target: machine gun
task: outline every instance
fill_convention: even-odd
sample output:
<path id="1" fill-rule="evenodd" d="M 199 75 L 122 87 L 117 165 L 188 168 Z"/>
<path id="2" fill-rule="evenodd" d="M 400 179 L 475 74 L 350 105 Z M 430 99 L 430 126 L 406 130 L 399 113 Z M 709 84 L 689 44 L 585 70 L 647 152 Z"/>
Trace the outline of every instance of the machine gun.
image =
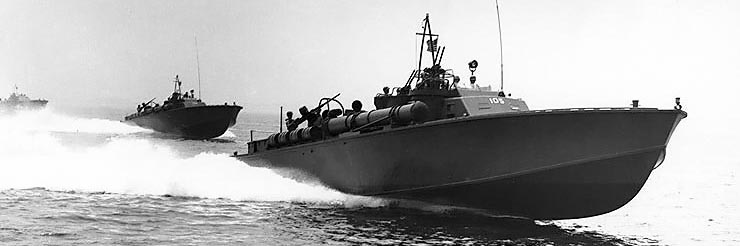
<path id="1" fill-rule="evenodd" d="M 148 109 L 149 104 L 151 104 L 156 98 L 157 97 L 153 98 L 147 102 L 145 103 L 140 104 L 142 105 L 137 105 L 137 112 L 141 112 L 146 110 L 147 109 Z"/>
<path id="2" fill-rule="evenodd" d="M 302 106 L 299 110 L 300 115 L 301 113 L 301 117 L 296 119 L 292 122 L 290 122 L 287 126 L 288 129 L 295 129 L 299 125 L 310 118 L 311 117 L 316 117 L 320 116 L 321 108 L 326 105 L 330 102 L 335 100 L 341 93 L 337 93 L 334 97 L 330 98 L 326 98 L 322 99 L 320 104 L 316 107 L 313 109 L 309 111 L 305 106 Z"/>
<path id="3" fill-rule="evenodd" d="M 152 103 L 156 98 L 157 97 L 153 98 L 144 104 L 142 105 L 145 106 L 146 106 Z"/>

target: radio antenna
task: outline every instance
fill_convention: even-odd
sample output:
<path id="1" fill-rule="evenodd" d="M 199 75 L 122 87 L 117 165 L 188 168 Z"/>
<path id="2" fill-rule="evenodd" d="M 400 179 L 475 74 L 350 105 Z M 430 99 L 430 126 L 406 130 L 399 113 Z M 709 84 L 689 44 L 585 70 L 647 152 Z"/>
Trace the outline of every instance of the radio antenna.
<path id="1" fill-rule="evenodd" d="M 495 1 L 496 5 L 496 7 L 498 26 L 499 37 L 500 51 L 500 59 L 501 79 L 501 84 L 500 91 L 502 91 L 503 93 L 504 81 L 504 75 L 503 66 L 504 68 L 503 61 L 503 48 L 502 39 L 501 24 L 499 10 L 498 0 Z"/>
<path id="2" fill-rule="evenodd" d="M 194 36 L 196 52 L 197 73 L 198 85 L 198 93 L 199 91 L 198 99 L 202 99 L 201 82 L 201 78 L 199 64 L 199 54 L 198 47 L 197 36 Z"/>

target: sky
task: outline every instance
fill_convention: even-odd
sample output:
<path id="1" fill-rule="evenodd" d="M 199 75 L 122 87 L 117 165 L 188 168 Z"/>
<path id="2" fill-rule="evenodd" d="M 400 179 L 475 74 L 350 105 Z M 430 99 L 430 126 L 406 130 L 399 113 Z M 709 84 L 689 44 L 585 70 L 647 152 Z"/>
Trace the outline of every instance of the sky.
<path id="1" fill-rule="evenodd" d="M 347 105 L 357 98 L 370 107 L 374 95 L 384 86 L 401 86 L 416 66 L 420 39 L 414 33 L 421 31 L 422 18 L 429 12 L 433 32 L 441 35 L 439 43 L 446 48 L 442 65 L 468 81 L 467 62 L 475 59 L 481 63 L 476 73 L 480 85 L 500 86 L 499 51 L 495 1 L 490 0 L 450 1 L 390 1 L 368 0 L 344 1 L 255 0 L 239 1 L 120 1 L 66 0 L 58 1 L 0 0 L 0 97 L 7 97 L 15 85 L 34 98 L 47 98 L 51 107 L 131 107 L 155 97 L 161 102 L 171 93 L 173 76 L 179 75 L 186 89 L 198 89 L 195 37 L 200 64 L 202 99 L 208 103 L 238 102 L 249 112 L 277 112 L 282 105 L 288 110 L 317 103 L 318 99 L 341 93 L 340 99 Z M 697 114 L 704 120 L 739 118 L 722 112 L 740 104 L 736 102 L 740 79 L 740 1 L 727 0 L 701 1 L 668 0 L 582 1 L 559 2 L 543 0 L 518 1 L 500 0 L 503 44 L 505 92 L 524 99 L 533 109 L 576 107 L 627 106 L 635 98 L 645 107 L 672 108 L 676 97 L 681 97 L 689 116 Z"/>

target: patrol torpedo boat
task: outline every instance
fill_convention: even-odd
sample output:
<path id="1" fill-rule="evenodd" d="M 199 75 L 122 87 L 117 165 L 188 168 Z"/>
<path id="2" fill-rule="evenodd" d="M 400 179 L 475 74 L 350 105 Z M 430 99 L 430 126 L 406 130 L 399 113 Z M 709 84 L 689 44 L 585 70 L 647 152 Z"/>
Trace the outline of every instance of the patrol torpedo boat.
<path id="1" fill-rule="evenodd" d="M 41 99 L 30 99 L 27 95 L 18 92 L 18 86 L 15 86 L 15 90 L 11 93 L 7 99 L 0 99 L 0 112 L 6 111 L 11 112 L 22 110 L 37 110 L 45 108 L 49 100 Z"/>
<path id="2" fill-rule="evenodd" d="M 430 31 L 429 15 L 424 18 L 419 66 L 413 71 L 404 85 L 393 89 L 387 87 L 374 98 L 375 110 L 363 111 L 360 102 L 353 103 L 352 109 L 345 109 L 335 97 L 321 99 L 316 109 L 300 108 L 300 118 L 289 121 L 288 130 L 272 134 L 268 138 L 249 141 L 246 154 L 234 153 L 234 157 L 252 166 L 269 167 L 290 172 L 279 172 L 292 177 L 309 178 L 341 192 L 357 195 L 409 200 L 489 211 L 498 214 L 544 220 L 570 219 L 594 216 L 616 210 L 634 198 L 645 184 L 650 174 L 665 158 L 667 144 L 678 123 L 687 116 L 676 97 L 674 109 L 641 108 L 635 100 L 630 107 L 595 107 L 533 110 L 521 99 L 475 84 L 475 76 L 470 77 L 470 86 L 463 86 L 458 76 L 440 64 L 445 50 L 436 46 L 438 36 Z M 421 69 L 421 60 L 425 52 L 431 53 L 431 66 Z M 467 64 L 472 74 L 479 64 L 475 61 Z M 329 104 L 339 104 L 333 110 Z M 306 127 L 295 127 L 304 122 Z"/>
<path id="3" fill-rule="evenodd" d="M 187 139 L 194 139 L 198 140 L 214 138 L 220 136 L 225 133 L 228 128 L 235 125 L 237 116 L 242 107 L 235 104 L 231 105 L 226 104 L 222 105 L 207 105 L 194 95 L 196 91 L 192 90 L 183 94 L 181 91 L 181 82 L 176 75 L 174 82 L 174 90 L 170 97 L 165 100 L 162 105 L 153 102 L 156 98 L 137 106 L 137 112 L 124 117 L 124 122 L 132 124 L 159 132 Z"/>

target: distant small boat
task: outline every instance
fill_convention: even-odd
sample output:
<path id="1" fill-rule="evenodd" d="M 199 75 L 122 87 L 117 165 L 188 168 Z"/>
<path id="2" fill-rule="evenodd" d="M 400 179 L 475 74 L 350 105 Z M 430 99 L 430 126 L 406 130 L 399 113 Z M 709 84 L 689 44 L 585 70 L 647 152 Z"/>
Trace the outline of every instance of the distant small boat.
<path id="1" fill-rule="evenodd" d="M 44 108 L 48 102 L 48 100 L 40 99 L 30 99 L 27 95 L 17 92 L 18 88 L 19 87 L 15 86 L 15 91 L 11 93 L 7 99 L 0 99 L 0 111 L 5 111 L 28 110 L 36 110 Z"/>
<path id="2" fill-rule="evenodd" d="M 142 127 L 188 139 L 208 139 L 220 136 L 230 127 L 235 125 L 237 116 L 242 107 L 235 104 L 231 105 L 207 105 L 194 95 L 194 91 L 181 93 L 181 82 L 178 75 L 174 79 L 175 87 L 174 91 L 168 99 L 161 105 L 156 104 L 152 105 L 155 99 L 149 101 L 137 106 L 137 113 L 126 116 L 124 122 L 130 123 Z"/>

